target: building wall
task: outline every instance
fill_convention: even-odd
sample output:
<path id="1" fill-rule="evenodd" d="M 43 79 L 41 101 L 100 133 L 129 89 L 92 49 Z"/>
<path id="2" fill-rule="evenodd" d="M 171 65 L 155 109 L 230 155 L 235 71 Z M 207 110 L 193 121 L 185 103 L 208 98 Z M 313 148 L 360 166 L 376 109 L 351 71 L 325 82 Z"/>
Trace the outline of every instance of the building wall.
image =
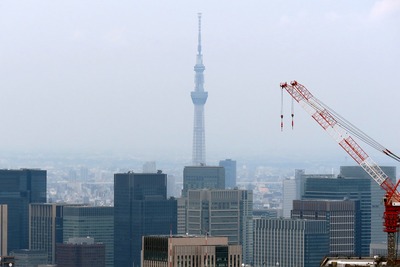
<path id="1" fill-rule="evenodd" d="M 57 244 L 57 249 L 56 259 L 57 267 L 105 267 L 105 244 Z"/>
<path id="2" fill-rule="evenodd" d="M 287 219 L 254 219 L 254 266 L 286 266 L 309 267 L 319 267 L 319 263 L 329 251 L 329 239 L 326 221 Z"/>
<path id="3" fill-rule="evenodd" d="M 228 241 L 226 237 L 184 236 L 175 237 L 175 236 L 170 237 L 166 236 L 147 236 L 143 238 L 143 258 L 142 267 L 161 267 L 174 266 L 187 267 L 192 266 L 201 267 L 226 266 L 237 267 L 241 266 L 241 245 L 228 245 Z"/>
<path id="4" fill-rule="evenodd" d="M 122 173 L 114 175 L 114 238 L 115 242 L 114 247 L 114 266 L 138 266 L 140 263 L 140 255 L 142 236 L 146 235 L 165 234 L 176 234 L 177 228 L 177 201 L 174 199 L 166 199 L 166 174 L 159 173 L 155 174 Z"/>
<path id="5" fill-rule="evenodd" d="M 92 237 L 97 242 L 103 243 L 105 245 L 106 257 L 106 266 L 110 267 L 114 266 L 114 207 L 94 207 L 86 206 L 82 207 L 78 206 L 70 206 L 64 208 L 63 225 L 63 240 L 67 240 L 74 237 Z"/>
<path id="6" fill-rule="evenodd" d="M 47 173 L 45 170 L 21 169 L 19 170 L 0 170 L 0 204 L 8 204 L 8 252 L 18 249 L 27 249 L 29 246 L 29 203 L 46 203 L 46 189 Z"/>
<path id="7" fill-rule="evenodd" d="M 296 219 L 323 220 L 327 222 L 327 228 L 329 232 L 330 239 L 329 241 L 330 249 L 329 254 L 332 255 L 351 256 L 356 255 L 360 255 L 361 251 L 361 245 L 356 241 L 360 238 L 361 222 L 359 207 L 359 201 L 343 200 L 344 201 L 332 200 L 295 200 L 293 203 L 293 208 L 291 218 Z"/>
<path id="8" fill-rule="evenodd" d="M 6 255 L 8 254 L 7 250 L 8 234 L 7 230 L 8 228 L 8 210 L 7 205 L 0 205 L 0 256 L 2 255 Z"/>
<path id="9" fill-rule="evenodd" d="M 10 255 L 15 257 L 15 266 L 22 267 L 36 267 L 40 264 L 46 264 L 47 262 L 47 254 L 45 251 L 35 250 L 15 250 L 10 253 Z"/>
<path id="10" fill-rule="evenodd" d="M 224 236 L 228 237 L 229 244 L 241 245 L 243 249 L 243 263 L 251 263 L 253 256 L 253 229 L 252 220 L 253 198 L 252 191 L 244 190 L 188 190 L 187 218 L 187 230 L 189 234 L 199 235 L 208 233 L 212 236 Z"/>
<path id="11" fill-rule="evenodd" d="M 383 230 L 382 223 L 383 225 L 383 219 L 384 205 L 382 200 L 386 192 L 359 166 L 340 166 L 340 172 L 341 176 L 347 177 L 360 178 L 364 178 L 369 180 L 371 184 L 371 234 L 371 243 L 379 244 L 387 241 L 387 234 Z M 390 179 L 396 184 L 396 167 L 392 166 L 381 166 L 381 168 Z"/>
<path id="12" fill-rule="evenodd" d="M 237 173 L 236 166 L 236 162 L 235 160 L 227 159 L 226 160 L 222 160 L 219 162 L 219 166 L 222 167 L 224 167 L 225 171 L 225 188 L 228 189 L 234 189 L 236 186 L 236 181 Z"/>
<path id="13" fill-rule="evenodd" d="M 206 189 L 225 189 L 225 171 L 223 167 L 215 166 L 185 166 L 183 173 L 183 184 L 182 197 L 187 197 L 187 190 Z"/>
<path id="14" fill-rule="evenodd" d="M 371 185 L 370 180 L 363 178 L 347 178 L 340 176 L 337 178 L 327 178 L 305 177 L 304 192 L 302 199 L 305 200 L 342 200 L 346 199 L 353 200 L 358 200 L 360 203 L 361 231 L 360 237 L 357 241 L 361 248 L 361 254 L 355 256 L 369 256 L 369 248 L 371 240 Z"/>

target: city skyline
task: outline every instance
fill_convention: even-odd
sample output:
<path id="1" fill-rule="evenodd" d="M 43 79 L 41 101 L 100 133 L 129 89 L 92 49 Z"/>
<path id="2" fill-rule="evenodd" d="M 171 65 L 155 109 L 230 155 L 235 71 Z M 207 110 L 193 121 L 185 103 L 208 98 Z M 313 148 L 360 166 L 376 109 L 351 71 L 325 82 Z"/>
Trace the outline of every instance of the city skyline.
<path id="1" fill-rule="evenodd" d="M 368 1 L 357 3 L 338 1 L 297 3 L 293 1 L 275 3 L 258 1 L 250 3 L 235 1 L 188 3 L 182 1 L 142 3 L 119 2 L 94 4 L 90 2 L 70 1 L 64 3 L 3 1 L 0 10 L 0 86 L 4 91 L 4 96 L 0 101 L 1 123 L 6 130 L 1 133 L 3 151 L 20 152 L 40 151 L 105 152 L 128 152 L 155 156 L 177 154 L 190 160 L 191 148 L 192 103 L 187 99 L 193 87 L 193 63 L 196 46 L 197 12 L 203 13 L 203 28 L 204 52 L 207 56 L 207 75 L 205 85 L 211 93 L 207 106 L 207 154 L 211 159 L 236 158 L 240 156 L 260 156 L 324 158 L 334 155 L 343 158 L 347 156 L 318 127 L 299 106 L 295 106 L 295 130 L 289 128 L 290 105 L 288 96 L 284 102 L 285 127 L 282 134 L 279 127 L 280 99 L 279 82 L 295 79 L 307 86 L 313 94 L 357 126 L 395 152 L 400 150 L 400 145 L 396 142 L 399 129 L 392 110 L 400 93 L 393 84 L 398 76 L 400 35 L 398 31 L 400 4 L 392 0 Z"/>

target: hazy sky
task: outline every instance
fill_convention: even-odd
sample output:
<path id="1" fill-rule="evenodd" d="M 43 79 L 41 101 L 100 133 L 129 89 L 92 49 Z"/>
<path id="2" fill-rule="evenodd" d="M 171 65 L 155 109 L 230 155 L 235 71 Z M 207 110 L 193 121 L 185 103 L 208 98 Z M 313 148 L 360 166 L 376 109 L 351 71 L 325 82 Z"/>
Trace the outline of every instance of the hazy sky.
<path id="1" fill-rule="evenodd" d="M 289 129 L 290 104 L 289 96 L 285 94 L 285 131 L 280 132 L 280 82 L 295 79 L 307 86 L 314 95 L 380 142 L 395 151 L 400 151 L 399 135 L 400 63 L 400 0 L 363 1 L 327 0 L 292 1 L 264 0 L 245 1 L 225 0 L 216 1 L 158 0 L 147 1 L 53 0 L 28 1 L 0 0 L 0 151 L 106 151 L 145 154 L 156 159 L 160 155 L 182 155 L 191 159 L 192 143 L 193 106 L 189 93 L 194 89 L 194 67 L 197 44 L 197 12 L 203 12 L 203 50 L 205 69 L 205 88 L 209 95 L 205 108 L 207 159 L 262 155 L 319 155 L 336 154 L 342 157 L 346 156 L 335 143 L 299 106 L 295 105 L 295 131 Z"/>

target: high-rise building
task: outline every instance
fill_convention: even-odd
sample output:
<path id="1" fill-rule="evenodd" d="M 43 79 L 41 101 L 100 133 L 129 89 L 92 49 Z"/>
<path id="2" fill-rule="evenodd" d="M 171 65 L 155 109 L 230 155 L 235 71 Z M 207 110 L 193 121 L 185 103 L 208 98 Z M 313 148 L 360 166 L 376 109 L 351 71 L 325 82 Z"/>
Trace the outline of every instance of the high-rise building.
<path id="1" fill-rule="evenodd" d="M 51 264 L 55 264 L 56 244 L 59 243 L 63 243 L 63 220 L 64 208 L 67 206 L 73 206 L 79 204 L 51 203 L 34 203 L 29 205 L 29 250 L 41 250 L 46 252 L 48 260 L 47 263 Z"/>
<path id="2" fill-rule="evenodd" d="M 382 243 L 387 241 L 387 234 L 383 230 L 383 219 L 382 219 L 385 208 L 384 207 L 383 198 L 385 195 L 385 191 L 359 166 L 340 166 L 340 175 L 343 177 L 364 178 L 369 180 L 371 184 L 371 223 L 370 221 L 371 229 L 371 243 L 378 244 Z M 394 183 L 396 183 L 396 167 L 392 166 L 381 166 L 381 168 L 389 178 L 391 178 Z"/>
<path id="3" fill-rule="evenodd" d="M 8 232 L 7 234 L 8 224 L 8 218 L 7 205 L 0 205 L 0 256 L 4 255 L 8 255 L 7 246 Z"/>
<path id="4" fill-rule="evenodd" d="M 142 249 L 143 253 L 142 267 L 158 267 L 181 266 L 202 266 L 215 267 L 220 266 L 241 267 L 242 250 L 240 245 L 228 245 L 228 241 L 226 237 L 198 236 L 184 235 L 182 236 L 144 236 Z"/>
<path id="5" fill-rule="evenodd" d="M 329 236 L 326 221 L 290 219 L 254 219 L 254 262 L 253 266 L 278 266 L 319 267 L 320 261 L 329 253 Z"/>
<path id="6" fill-rule="evenodd" d="M 19 170 L 0 170 L 0 204 L 6 204 L 8 208 L 8 252 L 19 249 L 27 249 L 29 246 L 29 203 L 46 203 L 46 188 L 47 174 L 45 170 L 27 169 L 21 169 Z"/>
<path id="7" fill-rule="evenodd" d="M 325 178 L 313 176 L 309 176 L 305 173 L 304 178 L 304 193 L 301 200 L 342 200 L 346 199 L 351 200 L 358 200 L 360 203 L 361 230 L 360 238 L 356 241 L 361 245 L 361 255 L 355 255 L 358 256 L 369 256 L 369 248 L 371 240 L 371 184 L 369 180 L 364 178 L 349 178 L 340 176 L 338 177 L 327 177 Z"/>
<path id="8" fill-rule="evenodd" d="M 360 201 L 348 200 L 294 200 L 291 218 L 294 219 L 322 220 L 327 221 L 327 228 L 329 232 L 329 254 L 331 255 L 352 256 L 361 254 L 361 244 L 356 240 L 360 239 L 361 230 Z"/>
<path id="9" fill-rule="evenodd" d="M 198 43 L 196 61 L 196 65 L 194 66 L 195 76 L 195 89 L 191 93 L 191 98 L 194 105 L 194 116 L 193 139 L 193 153 L 192 162 L 194 166 L 200 166 L 206 164 L 205 150 L 205 134 L 204 111 L 204 106 L 206 102 L 209 93 L 204 91 L 204 73 L 205 67 L 203 63 L 203 59 L 201 41 L 201 12 L 198 15 Z"/>
<path id="10" fill-rule="evenodd" d="M 236 178 L 237 174 L 236 167 L 236 161 L 231 159 L 225 159 L 227 160 L 222 160 L 219 162 L 219 166 L 222 167 L 224 167 L 225 171 L 225 188 L 228 189 L 234 189 L 236 186 Z"/>
<path id="11" fill-rule="evenodd" d="M 290 218 L 292 208 L 293 200 L 297 200 L 301 199 L 301 193 L 302 191 L 301 186 L 302 176 L 306 172 L 302 169 L 296 169 L 295 172 L 295 176 L 292 178 L 288 178 L 283 181 L 283 203 L 282 207 L 283 211 L 283 217 L 286 218 Z"/>
<path id="12" fill-rule="evenodd" d="M 125 173 L 118 173 L 114 175 L 114 238 L 115 242 L 114 247 L 114 266 L 140 266 L 142 240 L 142 236 L 151 235 L 176 234 L 177 228 L 177 200 L 172 198 L 167 199 L 166 196 L 167 175 L 160 171 L 157 173 L 135 173 L 131 172 Z"/>
<path id="13" fill-rule="evenodd" d="M 243 263 L 251 264 L 253 256 L 253 227 L 252 223 L 253 197 L 252 191 L 232 189 L 220 190 L 210 190 L 204 189 L 202 190 L 189 190 L 187 202 L 187 228 L 188 234 L 199 235 L 203 234 L 208 234 L 212 236 L 221 236 L 228 237 L 228 243 L 231 245 L 241 245 L 243 249 Z"/>
<path id="14" fill-rule="evenodd" d="M 72 206 L 64 206 L 63 225 L 63 240 L 68 240 L 75 237 L 89 237 L 93 238 L 95 242 L 105 244 L 106 267 L 114 267 L 114 261 L 114 207 Z"/>
<path id="15" fill-rule="evenodd" d="M 105 245 L 102 243 L 96 243 L 93 238 L 82 237 L 80 238 L 70 238 L 67 242 L 63 243 L 57 244 L 56 252 L 56 259 L 57 267 L 105 267 Z"/>
<path id="16" fill-rule="evenodd" d="M 183 173 L 183 185 L 182 196 L 185 197 L 187 196 L 187 190 L 206 189 L 225 189 L 225 171 L 223 167 L 215 166 L 185 166 Z"/>
<path id="17" fill-rule="evenodd" d="M 35 267 L 41 264 L 47 264 L 47 252 L 39 250 L 33 250 L 24 249 L 20 250 L 15 250 L 10 253 L 11 256 L 14 256 L 15 262 L 15 266 L 22 267 Z"/>

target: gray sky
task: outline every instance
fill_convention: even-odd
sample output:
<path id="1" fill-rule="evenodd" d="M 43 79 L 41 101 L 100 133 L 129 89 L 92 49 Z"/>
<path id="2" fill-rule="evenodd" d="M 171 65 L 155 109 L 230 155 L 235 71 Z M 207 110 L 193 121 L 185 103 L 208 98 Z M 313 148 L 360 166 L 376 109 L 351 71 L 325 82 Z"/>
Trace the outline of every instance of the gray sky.
<path id="1" fill-rule="evenodd" d="M 304 84 L 318 98 L 380 142 L 395 151 L 400 151 L 398 139 L 400 130 L 398 111 L 400 67 L 400 0 L 360 1 L 331 0 L 289 1 L 236 1 L 231 0 L 211 1 L 164 0 L 146 1 L 101 1 L 97 0 L 39 1 L 0 0 L 0 126 L 0 149 L 4 151 L 97 151 L 128 152 L 149 155 L 155 159 L 160 155 L 182 155 L 190 160 L 192 148 L 193 105 L 189 96 L 194 87 L 194 72 L 197 38 L 197 12 L 203 12 L 203 48 L 205 71 L 205 88 L 210 94 L 205 106 L 207 158 L 265 155 L 318 155 L 335 154 L 345 156 L 330 137 L 296 104 L 295 131 L 289 129 L 290 104 L 289 96 L 285 94 L 285 131 L 280 133 L 280 82 L 295 79 Z"/>

